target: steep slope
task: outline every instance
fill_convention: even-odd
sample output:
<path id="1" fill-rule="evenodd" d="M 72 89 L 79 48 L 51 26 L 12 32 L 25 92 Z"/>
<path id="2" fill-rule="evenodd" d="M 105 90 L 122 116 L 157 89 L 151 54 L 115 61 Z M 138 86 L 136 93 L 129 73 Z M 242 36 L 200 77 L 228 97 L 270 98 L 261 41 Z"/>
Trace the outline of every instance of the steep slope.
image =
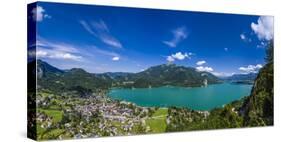
<path id="1" fill-rule="evenodd" d="M 53 76 L 58 76 L 62 74 L 63 72 L 64 74 L 64 71 L 54 67 L 45 62 L 41 60 L 37 60 L 37 77 L 42 78 L 42 77 Z"/>
<path id="2" fill-rule="evenodd" d="M 46 62 L 42 61 L 43 60 L 38 60 L 37 63 L 37 85 L 38 89 L 46 89 L 58 94 L 63 93 L 74 90 L 79 92 L 80 93 L 85 94 L 85 92 L 94 92 L 98 89 L 103 89 L 108 88 L 111 84 L 111 80 L 107 78 L 99 77 L 94 74 L 90 73 L 87 72 L 82 69 L 76 68 L 66 71 L 61 70 L 52 66 Z"/>
<path id="3" fill-rule="evenodd" d="M 273 125 L 273 63 L 271 62 L 264 66 L 260 71 L 254 83 L 254 85 L 252 89 L 251 94 L 245 101 L 240 111 L 244 117 L 244 125 L 247 126 L 258 126 Z"/>
<path id="4" fill-rule="evenodd" d="M 47 63 L 41 60 L 37 60 L 37 63 L 35 60 L 31 63 L 28 64 L 36 64 L 36 70 L 34 69 L 36 72 L 37 76 L 37 88 L 40 89 L 49 89 L 54 91 L 56 90 L 60 90 L 64 87 L 56 82 L 58 78 L 60 78 L 64 71 L 54 67 Z"/>

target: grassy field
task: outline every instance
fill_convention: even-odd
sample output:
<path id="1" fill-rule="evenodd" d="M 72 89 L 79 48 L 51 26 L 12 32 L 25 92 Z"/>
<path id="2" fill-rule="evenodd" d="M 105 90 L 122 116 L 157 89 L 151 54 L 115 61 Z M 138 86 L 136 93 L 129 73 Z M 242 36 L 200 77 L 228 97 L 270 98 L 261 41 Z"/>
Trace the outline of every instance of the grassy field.
<path id="1" fill-rule="evenodd" d="M 53 94 L 48 93 L 44 92 L 40 92 L 40 95 L 44 97 L 53 96 Z"/>
<path id="2" fill-rule="evenodd" d="M 161 108 L 157 110 L 152 116 L 152 117 L 147 119 L 146 122 L 146 123 L 150 128 L 153 134 L 154 133 L 158 133 L 165 132 L 166 128 L 166 118 L 168 114 L 168 109 L 166 108 Z"/>
<path id="3" fill-rule="evenodd" d="M 37 135 L 39 136 L 45 132 L 46 130 L 47 129 L 42 128 L 38 122 L 37 124 L 36 128 L 37 126 L 36 132 L 37 130 Z"/>
<path id="4" fill-rule="evenodd" d="M 47 109 L 39 109 L 39 111 L 43 112 L 50 117 L 52 117 L 53 122 L 56 123 L 61 121 L 62 120 L 63 112 L 59 110 Z"/>

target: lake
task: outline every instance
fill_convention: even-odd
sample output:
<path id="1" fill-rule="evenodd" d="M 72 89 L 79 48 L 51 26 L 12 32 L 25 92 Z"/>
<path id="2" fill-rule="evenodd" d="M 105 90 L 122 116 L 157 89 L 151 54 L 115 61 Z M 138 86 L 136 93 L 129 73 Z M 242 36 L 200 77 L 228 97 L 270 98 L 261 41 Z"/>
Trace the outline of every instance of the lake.
<path id="1" fill-rule="evenodd" d="M 190 108 L 196 110 L 210 110 L 216 107 L 221 107 L 225 104 L 229 103 L 235 100 L 238 100 L 246 96 L 250 95 L 252 85 L 223 83 L 221 84 L 217 84 L 209 85 L 206 87 L 196 87 L 190 88 L 184 87 L 166 86 L 154 88 L 140 88 L 132 89 L 114 88 L 107 94 L 110 98 L 134 103 L 140 106 L 151 107 L 166 107 L 170 106 L 185 107 Z"/>

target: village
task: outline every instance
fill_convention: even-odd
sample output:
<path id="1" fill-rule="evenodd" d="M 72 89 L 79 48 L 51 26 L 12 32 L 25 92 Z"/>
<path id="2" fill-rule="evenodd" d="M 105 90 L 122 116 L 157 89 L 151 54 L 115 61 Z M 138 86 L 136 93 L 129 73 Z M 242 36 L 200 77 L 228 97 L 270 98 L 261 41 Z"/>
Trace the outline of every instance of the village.
<path id="1" fill-rule="evenodd" d="M 100 92 L 84 98 L 74 97 L 71 95 L 55 95 L 47 93 L 38 93 L 37 98 L 36 104 L 38 109 L 37 112 L 37 129 L 41 130 L 38 134 L 41 139 L 50 138 L 58 139 L 71 138 L 81 138 L 92 137 L 109 136 L 128 135 L 146 133 L 150 131 L 150 127 L 147 125 L 145 120 L 149 118 L 155 112 L 157 108 L 149 108 L 137 106 L 134 104 L 128 102 L 112 100 L 107 97 L 104 92 Z"/>

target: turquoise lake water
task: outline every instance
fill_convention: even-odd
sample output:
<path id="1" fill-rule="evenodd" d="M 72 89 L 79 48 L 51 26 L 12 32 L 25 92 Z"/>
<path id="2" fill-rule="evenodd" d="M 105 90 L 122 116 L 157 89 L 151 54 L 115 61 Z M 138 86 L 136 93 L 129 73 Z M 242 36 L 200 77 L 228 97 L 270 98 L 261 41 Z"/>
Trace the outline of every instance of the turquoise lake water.
<path id="1" fill-rule="evenodd" d="M 170 106 L 187 107 L 196 110 L 208 110 L 212 109 L 216 107 L 221 107 L 225 104 L 229 103 L 235 100 L 238 100 L 246 96 L 250 95 L 252 85 L 223 83 L 224 84 L 219 84 L 209 85 L 206 87 L 195 87 L 191 88 L 170 86 L 166 86 L 154 88 L 147 88 L 125 89 L 113 89 L 107 94 L 110 98 L 119 100 L 124 101 L 132 102 L 136 104 L 141 106 L 152 107 L 165 107 Z"/>

